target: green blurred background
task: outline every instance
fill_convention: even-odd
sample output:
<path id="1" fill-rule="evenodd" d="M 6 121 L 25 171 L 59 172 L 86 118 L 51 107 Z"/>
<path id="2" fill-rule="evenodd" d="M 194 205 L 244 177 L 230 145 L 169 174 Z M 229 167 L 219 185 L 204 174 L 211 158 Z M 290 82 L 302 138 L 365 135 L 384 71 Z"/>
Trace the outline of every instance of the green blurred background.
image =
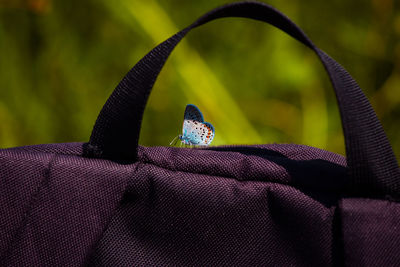
<path id="1" fill-rule="evenodd" d="M 132 66 L 156 45 L 186 26 L 209 9 L 224 4 L 226 0 L 205 1 L 159 0 L 85 0 L 54 1 L 48 0 L 0 0 L 0 147 L 6 147 L 45 143 L 78 142 L 87 141 L 98 113 L 113 89 Z M 280 31 L 264 23 L 238 18 L 220 19 L 192 31 L 173 53 L 155 84 L 146 109 L 139 143 L 147 146 L 166 145 L 181 131 L 184 109 L 187 103 L 195 104 L 202 110 L 206 120 L 215 126 L 217 134 L 212 145 L 276 143 L 296 143 L 309 145 L 344 154 L 344 145 L 339 116 L 332 88 L 321 64 L 310 50 Z M 302 27 L 315 44 L 342 64 L 360 84 L 378 114 L 398 158 L 400 154 L 400 47 L 400 11 L 399 0 L 360 0 L 344 1 L 296 0 L 286 1 L 270 0 L 265 2 L 275 6 Z"/>

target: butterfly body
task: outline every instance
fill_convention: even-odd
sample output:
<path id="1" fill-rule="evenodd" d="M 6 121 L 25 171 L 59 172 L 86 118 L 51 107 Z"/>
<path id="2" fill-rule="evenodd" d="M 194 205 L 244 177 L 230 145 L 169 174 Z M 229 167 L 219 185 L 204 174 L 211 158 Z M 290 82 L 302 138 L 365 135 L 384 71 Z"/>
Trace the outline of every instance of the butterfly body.
<path id="1" fill-rule="evenodd" d="M 204 122 L 203 116 L 200 110 L 194 105 L 188 104 L 185 110 L 182 134 L 178 136 L 182 143 L 186 145 L 206 146 L 210 144 L 213 139 L 215 134 L 215 130 L 212 124 L 208 122 Z"/>

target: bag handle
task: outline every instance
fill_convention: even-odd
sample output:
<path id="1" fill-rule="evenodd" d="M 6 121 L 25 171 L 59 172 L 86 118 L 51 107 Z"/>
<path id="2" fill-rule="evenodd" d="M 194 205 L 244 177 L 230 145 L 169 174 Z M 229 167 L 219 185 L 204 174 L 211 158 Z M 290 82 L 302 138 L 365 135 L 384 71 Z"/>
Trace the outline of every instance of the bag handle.
<path id="1" fill-rule="evenodd" d="M 265 3 L 253 2 L 236 2 L 219 7 L 205 14 L 192 24 L 168 39 L 156 47 L 140 60 L 125 76 L 113 92 L 103 107 L 95 123 L 89 142 L 84 145 L 84 156 L 127 162 L 135 162 L 137 157 L 139 136 L 143 113 L 150 93 L 154 83 L 169 55 L 182 38 L 192 29 L 215 19 L 226 17 L 242 17 L 266 22 L 282 30 L 313 50 L 324 65 L 334 89 L 339 107 L 344 135 L 349 178 L 349 191 L 359 195 L 378 196 L 390 195 L 396 197 L 400 196 L 400 173 L 398 164 L 389 142 L 377 117 L 369 102 L 358 85 L 345 69 L 320 49 L 316 47 L 303 31 L 288 18 L 277 10 Z"/>

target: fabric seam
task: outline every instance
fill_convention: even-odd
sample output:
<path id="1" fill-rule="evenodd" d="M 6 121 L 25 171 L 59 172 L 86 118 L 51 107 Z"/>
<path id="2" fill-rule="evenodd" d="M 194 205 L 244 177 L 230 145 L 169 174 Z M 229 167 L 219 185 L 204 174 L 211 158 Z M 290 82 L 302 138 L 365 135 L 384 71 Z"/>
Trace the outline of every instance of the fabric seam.
<path id="1" fill-rule="evenodd" d="M 123 198 L 128 186 L 129 186 L 129 180 L 131 179 L 127 179 L 122 193 L 117 205 L 116 206 L 112 213 L 109 217 L 108 221 L 104 226 L 102 231 L 99 235 L 99 237 L 93 244 L 89 249 L 87 254 L 84 260 L 83 266 L 90 266 L 90 261 L 96 248 L 107 230 L 111 222 L 122 203 Z M 132 171 L 131 173 L 133 174 L 137 173 L 140 165 L 144 164 L 138 161 L 135 165 L 136 165 Z"/>
<path id="2" fill-rule="evenodd" d="M 12 253 L 13 248 L 17 241 L 19 236 L 23 235 L 24 232 L 29 223 L 32 213 L 34 207 L 37 203 L 40 197 L 43 188 L 47 185 L 50 178 L 51 167 L 56 158 L 57 158 L 58 154 L 54 153 L 53 152 L 51 157 L 46 168 L 45 167 L 43 178 L 40 182 L 36 190 L 32 194 L 23 216 L 21 224 L 17 229 L 2 257 L 0 262 L 6 261 L 8 256 Z"/>

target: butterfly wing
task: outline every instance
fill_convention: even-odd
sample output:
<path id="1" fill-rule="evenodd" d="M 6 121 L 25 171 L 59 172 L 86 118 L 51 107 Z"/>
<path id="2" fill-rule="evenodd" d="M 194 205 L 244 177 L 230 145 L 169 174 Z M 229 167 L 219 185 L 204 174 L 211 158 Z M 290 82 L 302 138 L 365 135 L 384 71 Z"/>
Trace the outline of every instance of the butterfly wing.
<path id="1" fill-rule="evenodd" d="M 212 142 L 215 135 L 215 130 L 212 124 L 208 122 L 204 122 L 206 123 L 203 123 L 204 127 L 204 133 L 205 133 L 202 140 L 203 145 L 208 145 Z"/>
<path id="2" fill-rule="evenodd" d="M 203 116 L 201 112 L 196 106 L 192 104 L 188 104 L 186 107 L 184 115 L 184 119 L 182 133 L 182 140 L 184 143 L 196 145 L 198 140 L 197 133 L 198 124 L 199 126 L 204 120 Z"/>
<path id="3" fill-rule="evenodd" d="M 204 120 L 203 116 L 201 112 L 196 106 L 192 104 L 188 104 L 186 107 L 184 115 L 184 120 L 190 120 L 200 122 L 204 122 Z"/>
<path id="4" fill-rule="evenodd" d="M 191 120 L 184 120 L 183 129 L 182 139 L 181 139 L 185 144 L 194 145 L 199 145 L 202 141 L 202 127 L 203 123 Z"/>

